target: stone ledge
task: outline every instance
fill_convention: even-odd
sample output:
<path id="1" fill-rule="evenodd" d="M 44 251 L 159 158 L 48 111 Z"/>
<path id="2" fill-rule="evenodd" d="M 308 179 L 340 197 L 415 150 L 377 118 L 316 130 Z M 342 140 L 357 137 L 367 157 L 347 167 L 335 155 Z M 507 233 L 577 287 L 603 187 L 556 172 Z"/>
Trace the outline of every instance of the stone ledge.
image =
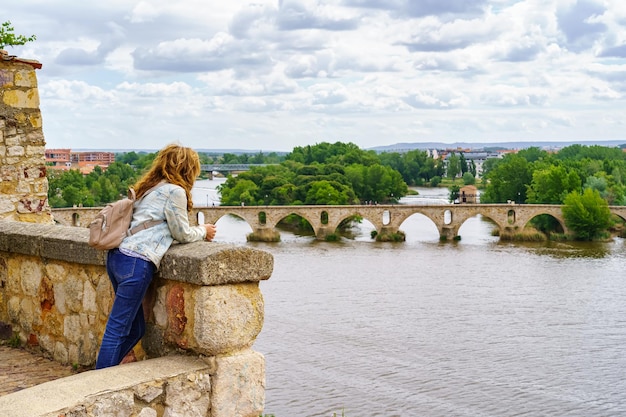
<path id="1" fill-rule="evenodd" d="M 194 372 L 202 372 L 210 373 L 212 366 L 208 363 L 196 357 L 179 356 L 170 356 L 98 370 L 89 371 L 48 382 L 23 390 L 0 397 L 0 417 L 18 417 L 57 416 L 58 412 L 83 404 L 89 399 L 95 399 L 138 386 L 156 381 L 169 379 Z"/>
<path id="2" fill-rule="evenodd" d="M 162 260 L 159 273 L 162 278 L 200 285 L 219 285 L 258 281 L 269 279 L 273 270 L 273 257 L 270 253 L 256 249 L 229 244 L 200 242 L 172 245 Z"/>
<path id="3" fill-rule="evenodd" d="M 162 260 L 159 272 L 161 278 L 199 285 L 219 285 L 268 280 L 273 270 L 273 256 L 269 253 L 261 250 L 229 244 L 202 242 L 195 242 L 187 244 L 176 244 L 171 247 Z M 106 252 L 94 249 L 88 245 L 88 229 L 68 226 L 19 222 L 0 219 L 0 252 L 16 253 L 81 264 L 94 265 L 104 265 Z"/>
<path id="4" fill-rule="evenodd" d="M 2 220 L 0 224 L 0 251 L 17 253 L 82 264 L 104 265 L 104 252 L 96 250 L 88 246 L 88 230 L 56 225 L 31 223 Z"/>

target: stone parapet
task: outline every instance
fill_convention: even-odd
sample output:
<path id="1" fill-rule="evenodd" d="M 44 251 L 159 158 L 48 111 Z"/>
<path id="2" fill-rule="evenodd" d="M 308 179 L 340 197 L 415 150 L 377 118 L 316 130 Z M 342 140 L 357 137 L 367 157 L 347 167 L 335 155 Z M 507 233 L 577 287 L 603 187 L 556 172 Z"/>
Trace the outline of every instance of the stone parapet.
<path id="1" fill-rule="evenodd" d="M 173 245 L 165 256 L 144 301 L 144 312 L 147 322 L 147 334 L 134 352 L 140 360 L 175 354 L 207 357 L 216 369 L 210 380 L 215 382 L 210 395 L 211 413 L 201 415 L 211 417 L 258 416 L 262 410 L 258 392 L 264 390 L 264 361 L 261 355 L 250 350 L 263 325 L 264 305 L 258 282 L 270 278 L 273 268 L 273 257 L 266 251 L 226 244 L 198 242 Z M 105 252 L 88 247 L 88 228 L 0 220 L 0 322 L 8 324 L 23 343 L 62 363 L 87 368 L 93 366 L 114 296 L 105 268 Z M 231 399 L 252 395 L 255 409 L 253 413 L 231 414 Z M 254 387 L 249 394 L 234 395 L 226 382 L 223 387 L 217 382 L 237 379 L 237 386 Z M 77 415 L 109 415 L 102 413 Z"/>
<path id="2" fill-rule="evenodd" d="M 0 397 L 0 417 L 45 417 L 74 416 L 79 417 L 114 416 L 131 416 L 154 417 L 159 416 L 182 417 L 233 417 L 237 416 L 256 417 L 263 411 L 264 391 L 263 356 L 250 350 L 235 355 L 204 359 L 181 356 L 170 356 L 94 371 L 84 372 Z"/>

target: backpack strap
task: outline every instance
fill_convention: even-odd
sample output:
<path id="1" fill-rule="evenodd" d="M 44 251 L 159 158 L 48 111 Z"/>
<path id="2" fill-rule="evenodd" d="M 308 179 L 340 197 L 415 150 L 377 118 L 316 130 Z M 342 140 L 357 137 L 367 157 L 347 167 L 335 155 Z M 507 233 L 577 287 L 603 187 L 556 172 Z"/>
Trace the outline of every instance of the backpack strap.
<path id="1" fill-rule="evenodd" d="M 165 220 L 151 220 L 142 223 L 132 228 L 127 231 L 127 236 L 131 236 L 138 232 L 149 228 L 165 222 Z"/>
<path id="2" fill-rule="evenodd" d="M 134 227 L 129 229 L 126 234 L 127 236 L 131 236 L 142 230 L 144 230 L 165 222 L 165 220 L 150 220 L 142 223 Z M 128 194 L 131 199 L 136 202 L 140 201 L 150 193 L 155 190 L 166 184 L 164 181 L 154 186 L 144 193 L 140 199 L 136 201 L 136 195 L 134 189 L 130 188 Z"/>

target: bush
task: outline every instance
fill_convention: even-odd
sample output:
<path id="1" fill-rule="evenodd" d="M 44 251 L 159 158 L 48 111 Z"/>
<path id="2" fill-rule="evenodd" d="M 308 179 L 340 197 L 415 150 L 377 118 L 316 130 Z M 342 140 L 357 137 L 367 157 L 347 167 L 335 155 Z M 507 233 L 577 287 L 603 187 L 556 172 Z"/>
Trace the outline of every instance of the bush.
<path id="1" fill-rule="evenodd" d="M 565 197 L 564 204 L 562 208 L 563 215 L 567 226 L 575 235 L 577 239 L 584 240 L 593 240 L 604 236 L 611 223 L 611 213 L 607 203 L 600 195 L 598 191 L 587 188 L 582 195 L 576 192 L 572 192 Z"/>

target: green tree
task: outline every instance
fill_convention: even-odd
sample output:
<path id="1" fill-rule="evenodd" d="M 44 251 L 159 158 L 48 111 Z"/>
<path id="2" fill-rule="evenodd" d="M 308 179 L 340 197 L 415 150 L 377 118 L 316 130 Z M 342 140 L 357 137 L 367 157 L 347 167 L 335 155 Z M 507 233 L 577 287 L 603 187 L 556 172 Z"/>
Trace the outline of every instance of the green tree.
<path id="1" fill-rule="evenodd" d="M 0 24 L 0 49 L 3 49 L 7 46 L 13 46 L 22 45 L 36 40 L 36 36 L 32 34 L 29 38 L 23 35 L 14 35 L 14 28 L 9 20 Z"/>
<path id="2" fill-rule="evenodd" d="M 453 202 L 459 198 L 460 190 L 460 186 L 458 185 L 453 185 L 448 188 L 449 192 L 449 201 L 452 202 Z"/>
<path id="3" fill-rule="evenodd" d="M 611 213 L 607 203 L 600 195 L 598 191 L 590 188 L 586 188 L 582 195 L 577 192 L 572 192 L 565 197 L 564 205 L 562 209 L 566 224 L 575 234 L 577 239 L 586 240 L 592 240 L 601 236 L 608 228 L 611 222 Z"/>
<path id="4" fill-rule="evenodd" d="M 259 186 L 252 181 L 247 179 L 243 179 L 236 181 L 234 186 L 227 186 L 228 180 L 223 184 L 218 187 L 221 195 L 221 205 L 240 205 L 242 202 L 249 205 L 252 205 L 256 203 Z"/>
<path id="5" fill-rule="evenodd" d="M 475 183 L 475 179 L 474 175 L 470 172 L 467 172 L 463 174 L 462 178 L 464 185 L 474 185 Z"/>
<path id="6" fill-rule="evenodd" d="M 459 160 L 461 173 L 462 175 L 468 172 L 468 164 L 466 159 L 464 153 L 462 153 L 460 154 L 460 158 Z"/>
<path id="7" fill-rule="evenodd" d="M 561 204 L 567 194 L 573 191 L 579 191 L 581 188 L 581 181 L 576 172 L 572 171 L 568 172 L 563 166 L 550 166 L 548 168 L 534 171 L 532 175 L 532 181 L 527 190 L 527 203 Z"/>
<path id="8" fill-rule="evenodd" d="M 453 153 L 449 156 L 448 160 L 447 173 L 448 178 L 453 179 L 455 179 L 461 171 L 461 158 Z"/>
<path id="9" fill-rule="evenodd" d="M 515 154 L 509 154 L 499 161 L 489 172 L 487 176 L 488 184 L 481 196 L 481 203 L 504 203 L 509 200 L 521 203 L 526 201 L 526 190 L 532 179 L 532 171 L 529 162 L 524 158 Z"/>
<path id="10" fill-rule="evenodd" d="M 319 204 L 342 205 L 348 204 L 349 202 L 350 195 L 354 196 L 350 189 L 344 185 L 325 180 L 315 181 L 311 183 L 306 196 L 305 204 Z"/>

